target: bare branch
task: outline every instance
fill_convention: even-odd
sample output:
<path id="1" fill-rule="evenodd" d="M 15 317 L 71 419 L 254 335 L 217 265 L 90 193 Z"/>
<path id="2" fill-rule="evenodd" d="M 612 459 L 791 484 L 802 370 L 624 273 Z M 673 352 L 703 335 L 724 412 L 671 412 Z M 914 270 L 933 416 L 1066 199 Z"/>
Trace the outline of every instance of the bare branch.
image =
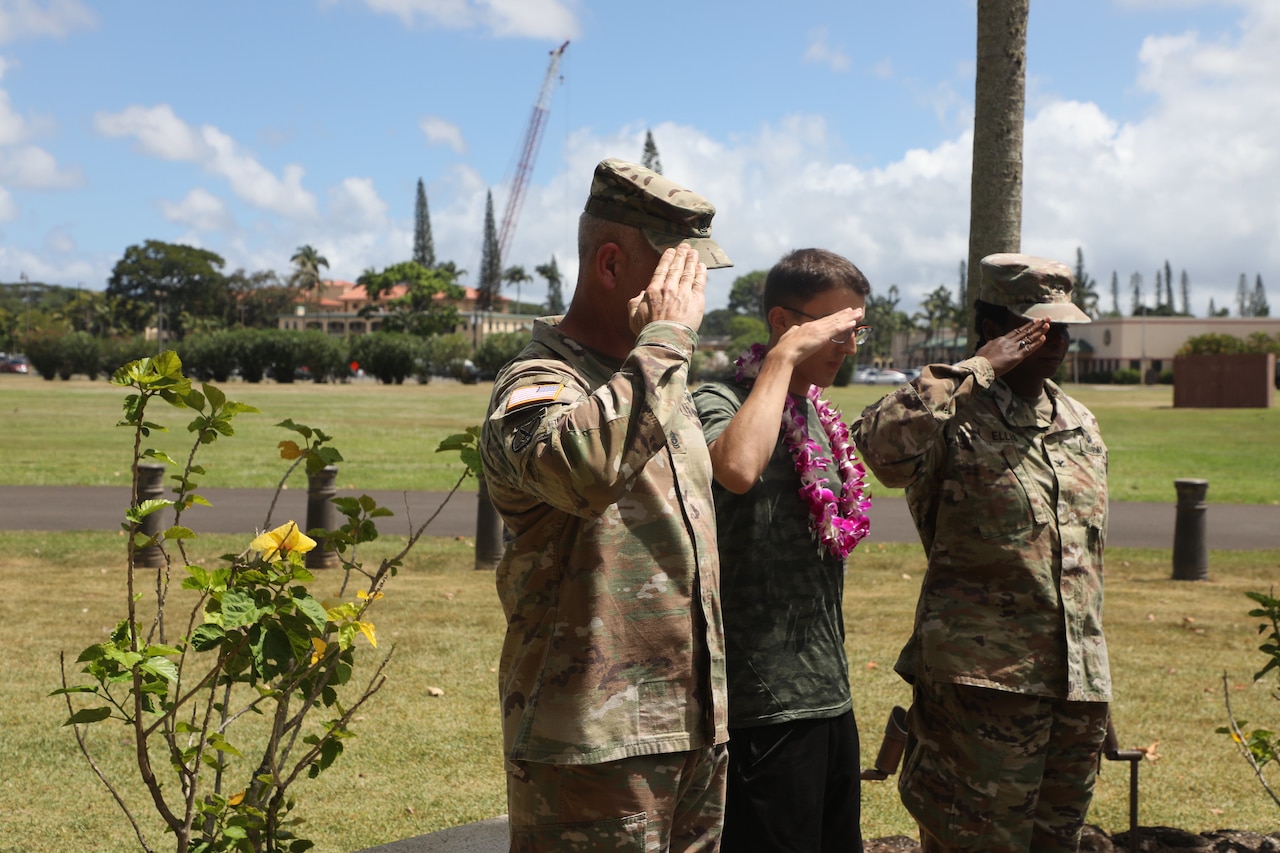
<path id="1" fill-rule="evenodd" d="M 1270 787 L 1259 765 L 1248 746 L 1246 738 L 1238 725 L 1231 707 L 1229 686 L 1227 673 L 1224 669 L 1223 678 L 1224 697 L 1230 729 L 1234 740 L 1242 754 L 1252 768 L 1260 783 L 1269 796 L 1280 806 L 1280 798 Z"/>

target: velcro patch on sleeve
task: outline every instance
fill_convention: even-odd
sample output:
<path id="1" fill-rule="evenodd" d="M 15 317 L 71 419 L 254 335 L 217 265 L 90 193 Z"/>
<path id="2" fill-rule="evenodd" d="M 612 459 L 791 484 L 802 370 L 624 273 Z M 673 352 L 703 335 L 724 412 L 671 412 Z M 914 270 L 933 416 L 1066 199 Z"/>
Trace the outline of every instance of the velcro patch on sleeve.
<path id="1" fill-rule="evenodd" d="M 512 391 L 505 407 L 506 413 L 533 404 L 546 404 L 556 401 L 564 387 L 563 383 L 556 384 L 542 384 L 518 388 Z"/>

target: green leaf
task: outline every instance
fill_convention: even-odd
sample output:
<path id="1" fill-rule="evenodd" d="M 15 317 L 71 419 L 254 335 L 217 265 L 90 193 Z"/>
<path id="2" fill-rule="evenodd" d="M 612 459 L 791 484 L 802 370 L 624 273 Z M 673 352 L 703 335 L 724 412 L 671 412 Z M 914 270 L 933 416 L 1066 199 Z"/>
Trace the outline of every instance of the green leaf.
<path id="1" fill-rule="evenodd" d="M 144 671 L 160 677 L 171 683 L 175 683 L 178 678 L 176 663 L 164 657 L 157 656 L 146 659 L 139 667 Z"/>
<path id="2" fill-rule="evenodd" d="M 73 714 L 63 725 L 63 727 L 78 724 L 89 724 L 101 721 L 110 717 L 113 710 L 109 707 L 101 707 L 99 708 L 81 709 Z"/>
<path id="3" fill-rule="evenodd" d="M 77 658 L 75 662 L 80 663 L 99 660 L 105 656 L 106 653 L 104 644 L 95 644 L 84 649 Z"/>
<path id="4" fill-rule="evenodd" d="M 202 386 L 205 395 L 208 399 L 212 409 L 217 410 L 222 408 L 226 401 L 225 394 L 217 387 L 205 382 Z"/>
<path id="5" fill-rule="evenodd" d="M 187 527 L 178 525 L 174 525 L 165 530 L 163 535 L 166 540 L 193 539 L 199 536 L 194 531 Z"/>
<path id="6" fill-rule="evenodd" d="M 152 448 L 148 448 L 141 453 L 141 457 L 157 459 L 175 467 L 179 464 L 164 451 Z"/>
<path id="7" fill-rule="evenodd" d="M 154 644 L 146 647 L 145 654 L 149 656 L 162 656 L 177 655 L 181 654 L 181 649 L 172 646 L 159 644 Z"/>
<path id="8" fill-rule="evenodd" d="M 129 509 L 126 513 L 126 518 L 130 521 L 136 523 L 141 523 L 142 519 L 160 510 L 173 506 L 174 502 L 172 500 L 160 499 L 148 499 Z"/>
<path id="9" fill-rule="evenodd" d="M 275 425 L 297 432 L 305 438 L 309 439 L 313 432 L 311 428 L 304 425 L 296 424 L 290 418 Z"/>
<path id="10" fill-rule="evenodd" d="M 226 639 L 226 633 L 222 627 L 213 623 L 204 623 L 196 628 L 191 635 L 191 646 L 198 651 L 207 651 L 217 647 Z"/>
<path id="11" fill-rule="evenodd" d="M 300 613 L 304 614 L 319 631 L 323 631 L 327 625 L 328 617 L 326 610 L 316 599 L 308 594 L 304 588 L 298 587 L 291 591 L 296 605 Z"/>
<path id="12" fill-rule="evenodd" d="M 230 629 L 250 625 L 257 621 L 261 613 L 252 594 L 238 589 L 229 589 L 223 595 L 221 605 L 224 627 Z"/>
<path id="13" fill-rule="evenodd" d="M 80 693 L 98 693 L 100 688 L 95 685 L 80 685 L 75 687 L 60 688 L 53 691 L 47 695 L 51 696 Z"/>

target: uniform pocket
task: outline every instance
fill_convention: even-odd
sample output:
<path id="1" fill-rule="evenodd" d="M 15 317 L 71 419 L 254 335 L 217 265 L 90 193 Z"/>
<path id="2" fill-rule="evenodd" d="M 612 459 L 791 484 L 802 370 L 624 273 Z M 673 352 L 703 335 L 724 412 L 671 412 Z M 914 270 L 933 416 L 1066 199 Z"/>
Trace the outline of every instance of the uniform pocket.
<path id="1" fill-rule="evenodd" d="M 591 853 L 602 850 L 619 851 L 623 853 L 644 853 L 647 825 L 647 812 L 600 821 L 513 827 L 511 833 L 511 853 L 549 853 L 563 851 L 567 853 Z"/>
<path id="2" fill-rule="evenodd" d="M 908 811 L 929 833 L 948 845 L 967 846 L 990 835 L 994 796 L 973 787 L 945 766 L 936 753 L 921 746 L 920 742 L 913 739 L 897 783 L 902 801 Z"/>

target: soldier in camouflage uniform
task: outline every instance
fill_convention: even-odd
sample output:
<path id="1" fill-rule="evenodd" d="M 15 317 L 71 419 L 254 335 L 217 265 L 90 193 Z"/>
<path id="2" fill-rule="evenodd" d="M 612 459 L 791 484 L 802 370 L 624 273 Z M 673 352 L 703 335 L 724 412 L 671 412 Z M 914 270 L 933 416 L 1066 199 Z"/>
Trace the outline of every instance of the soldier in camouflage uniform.
<path id="1" fill-rule="evenodd" d="M 727 723 L 723 636 L 710 461 L 686 382 L 704 307 L 706 268 L 731 265 L 709 234 L 714 207 L 700 196 L 643 167 L 614 159 L 599 163 L 579 227 L 579 278 L 567 315 L 537 320 L 530 345 L 498 374 L 480 444 L 490 497 L 514 535 L 497 570 L 497 588 L 508 623 L 499 669 L 512 851 L 716 851 L 723 818 Z"/>
<path id="2" fill-rule="evenodd" d="M 693 394 L 712 455 L 722 575 L 729 688 L 730 762 L 723 848 L 734 853 L 789 851 L 812 853 L 861 851 L 859 742 L 850 693 L 842 605 L 845 557 L 819 547 L 811 533 L 810 507 L 800 497 L 802 482 L 792 450 L 783 437 L 784 403 L 789 397 L 805 420 L 804 429 L 829 464 L 821 476 L 837 494 L 842 486 L 829 439 L 807 392 L 830 385 L 846 357 L 856 353 L 859 325 L 870 288 L 864 275 L 849 260 L 826 250 L 803 249 L 785 255 L 767 274 L 762 301 L 771 336 L 757 376 L 700 385 Z"/>
<path id="3" fill-rule="evenodd" d="M 916 379 L 866 409 L 852 430 L 865 461 L 885 486 L 903 487 L 928 560 L 911 636 L 895 667 L 913 686 L 908 747 L 898 785 L 904 804 L 919 823 L 924 851 L 1075 851 L 1090 802 L 1106 726 L 1111 685 L 1102 622 L 1107 453 L 1092 413 L 1049 380 L 1066 356 L 1069 324 L 1090 321 L 1072 302 L 1073 274 L 1062 263 L 1013 253 L 984 257 L 976 322 L 979 345 L 975 356 L 953 365 L 932 364 Z"/>

